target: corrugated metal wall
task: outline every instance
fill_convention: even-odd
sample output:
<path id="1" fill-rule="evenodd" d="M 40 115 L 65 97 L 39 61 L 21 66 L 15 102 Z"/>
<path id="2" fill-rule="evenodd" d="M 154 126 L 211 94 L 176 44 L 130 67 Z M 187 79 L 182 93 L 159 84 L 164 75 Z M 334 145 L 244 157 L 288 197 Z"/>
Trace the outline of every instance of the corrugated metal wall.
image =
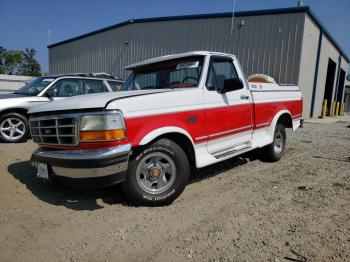
<path id="1" fill-rule="evenodd" d="M 320 32 L 319 28 L 312 20 L 307 17 L 305 20 L 304 34 L 303 37 L 302 50 L 300 68 L 299 85 L 301 89 L 304 103 L 303 108 L 303 117 L 309 117 L 310 113 L 312 96 L 314 79 L 317 57 L 318 45 Z"/>
<path id="2" fill-rule="evenodd" d="M 238 56 L 247 75 L 254 73 L 263 73 L 273 76 L 278 82 L 283 83 L 297 84 L 299 77 L 299 69 L 304 21 L 305 13 L 281 14 L 240 17 L 235 19 L 235 28 L 230 35 L 231 18 L 213 18 L 137 23 L 127 25 L 61 45 L 49 48 L 49 73 L 96 72 L 104 71 L 123 78 L 129 74 L 122 69 L 126 65 L 146 59 L 162 55 L 197 50 L 205 50 L 232 53 Z M 241 20 L 245 22 L 244 26 L 240 26 Z"/>
<path id="3" fill-rule="evenodd" d="M 314 80 L 317 55 L 317 51 L 320 32 L 320 29 L 316 23 L 307 15 L 305 21 L 300 69 L 299 85 L 302 91 L 304 103 L 303 111 L 303 115 L 305 118 L 309 118 L 310 114 Z M 315 103 L 312 117 L 317 117 L 321 115 L 323 100 L 324 97 L 329 58 L 336 63 L 336 71 L 338 68 L 340 52 L 334 45 L 327 36 L 323 35 L 320 56 L 315 97 Z M 343 56 L 341 67 L 346 73 L 348 70 L 348 63 Z M 336 87 L 337 71 L 336 72 L 333 90 L 333 98 Z"/>

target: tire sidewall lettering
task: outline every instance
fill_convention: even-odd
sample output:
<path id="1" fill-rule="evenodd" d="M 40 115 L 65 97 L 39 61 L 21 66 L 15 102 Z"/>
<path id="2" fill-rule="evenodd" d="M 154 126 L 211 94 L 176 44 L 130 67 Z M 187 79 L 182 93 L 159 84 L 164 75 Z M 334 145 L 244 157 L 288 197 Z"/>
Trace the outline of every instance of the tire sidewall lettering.
<path id="1" fill-rule="evenodd" d="M 164 195 L 160 196 L 159 196 L 143 195 L 143 199 L 144 198 L 151 201 L 156 201 L 163 200 L 169 197 L 175 193 L 177 191 L 173 188 L 172 190 Z"/>
<path id="2" fill-rule="evenodd" d="M 151 147 L 153 148 L 148 148 L 146 149 L 137 156 L 136 159 L 138 161 L 145 155 L 152 152 L 157 151 L 166 153 L 173 157 L 175 157 L 175 153 L 169 149 L 164 147 Z"/>

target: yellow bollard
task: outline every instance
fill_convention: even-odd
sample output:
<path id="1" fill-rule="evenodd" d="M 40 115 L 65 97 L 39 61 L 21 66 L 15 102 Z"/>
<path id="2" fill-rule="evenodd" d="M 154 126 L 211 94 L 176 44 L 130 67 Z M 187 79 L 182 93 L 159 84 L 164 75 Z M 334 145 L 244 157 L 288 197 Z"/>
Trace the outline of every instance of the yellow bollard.
<path id="1" fill-rule="evenodd" d="M 330 104 L 330 108 L 329 117 L 332 117 L 332 108 L 333 110 L 332 101 Z"/>
<path id="2" fill-rule="evenodd" d="M 339 116 L 342 116 L 342 106 L 343 106 L 341 102 L 340 103 Z"/>
<path id="3" fill-rule="evenodd" d="M 330 117 L 333 117 L 334 116 L 335 106 L 335 102 L 332 102 L 331 107 Z"/>
<path id="4" fill-rule="evenodd" d="M 339 116 L 339 102 L 336 102 L 336 110 L 335 115 L 338 116 Z"/>
<path id="5" fill-rule="evenodd" d="M 341 115 L 344 116 L 345 114 L 344 115 L 345 108 L 345 104 L 346 103 L 342 102 L 341 107 Z"/>
<path id="6" fill-rule="evenodd" d="M 330 111 L 329 112 L 329 116 L 332 117 L 333 115 L 333 104 L 331 101 Z"/>
<path id="7" fill-rule="evenodd" d="M 327 105 L 327 100 L 325 99 L 323 103 L 322 114 L 321 113 L 321 118 L 325 118 L 326 117 Z"/>

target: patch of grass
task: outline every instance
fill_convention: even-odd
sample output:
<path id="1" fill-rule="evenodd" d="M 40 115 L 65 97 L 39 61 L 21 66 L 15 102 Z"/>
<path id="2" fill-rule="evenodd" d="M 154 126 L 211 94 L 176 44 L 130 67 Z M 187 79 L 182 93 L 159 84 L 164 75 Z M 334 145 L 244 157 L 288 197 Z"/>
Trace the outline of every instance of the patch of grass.
<path id="1" fill-rule="evenodd" d="M 312 190 L 312 188 L 307 186 L 298 186 L 298 188 L 297 186 L 298 190 L 303 191 L 308 191 Z"/>

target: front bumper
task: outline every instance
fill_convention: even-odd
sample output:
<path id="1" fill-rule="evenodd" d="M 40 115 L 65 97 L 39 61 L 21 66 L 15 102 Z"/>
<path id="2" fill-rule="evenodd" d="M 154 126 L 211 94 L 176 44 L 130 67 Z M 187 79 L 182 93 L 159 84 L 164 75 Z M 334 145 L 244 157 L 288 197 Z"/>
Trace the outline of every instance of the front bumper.
<path id="1" fill-rule="evenodd" d="M 131 151 L 131 144 L 127 144 L 114 147 L 101 149 L 69 150 L 51 150 L 40 148 L 33 152 L 31 159 L 32 164 L 35 166 L 39 163 L 47 163 L 50 175 L 50 179 L 57 180 L 62 183 L 76 187 L 102 187 L 116 184 L 125 180 L 125 176 L 128 166 L 128 162 Z"/>

